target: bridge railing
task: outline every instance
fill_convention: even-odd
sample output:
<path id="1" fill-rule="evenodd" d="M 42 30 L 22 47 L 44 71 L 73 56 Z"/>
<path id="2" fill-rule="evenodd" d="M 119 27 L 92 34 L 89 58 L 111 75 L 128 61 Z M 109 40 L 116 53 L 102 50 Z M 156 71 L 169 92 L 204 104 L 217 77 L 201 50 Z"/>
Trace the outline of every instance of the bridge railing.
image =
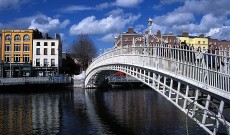
<path id="1" fill-rule="evenodd" d="M 62 83 L 67 84 L 72 82 L 71 77 L 67 76 L 60 76 L 56 77 L 28 77 L 12 78 L 5 78 L 1 79 L 0 77 L 0 86 L 3 85 L 16 85 L 33 84 L 55 84 Z"/>
<path id="2" fill-rule="evenodd" d="M 230 51 L 222 48 L 214 50 L 198 50 L 188 46 L 184 47 L 178 46 L 134 46 L 136 47 L 130 46 L 124 46 L 126 47 L 115 48 L 106 52 L 95 59 L 94 59 L 89 67 L 86 72 L 86 74 L 94 68 L 103 65 L 114 63 L 112 64 L 133 64 L 141 66 L 145 66 L 149 68 L 155 68 L 158 70 L 162 70 L 173 73 L 176 75 L 180 75 L 184 77 L 188 78 L 214 88 L 217 88 L 221 90 L 226 92 L 230 92 Z M 125 57 L 133 57 L 128 59 Z M 106 60 L 110 59 L 109 63 Z M 118 57 L 120 59 L 114 59 Z"/>

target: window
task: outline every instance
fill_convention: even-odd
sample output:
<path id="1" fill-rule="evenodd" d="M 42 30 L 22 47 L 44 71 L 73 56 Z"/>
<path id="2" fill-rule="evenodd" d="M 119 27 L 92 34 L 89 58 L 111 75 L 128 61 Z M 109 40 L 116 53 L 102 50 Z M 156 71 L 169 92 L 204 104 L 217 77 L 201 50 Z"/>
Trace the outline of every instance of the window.
<path id="1" fill-rule="evenodd" d="M 47 59 L 44 59 L 44 64 L 42 65 L 47 66 L 48 66 L 48 64 Z"/>
<path id="2" fill-rule="evenodd" d="M 11 41 L 11 35 L 8 34 L 7 36 L 6 34 L 5 41 Z"/>
<path id="3" fill-rule="evenodd" d="M 14 55 L 14 62 L 20 62 L 20 55 Z"/>
<path id="4" fill-rule="evenodd" d="M 36 55 L 40 55 L 40 48 L 37 48 L 36 51 Z"/>
<path id="5" fill-rule="evenodd" d="M 199 44 L 201 44 L 199 40 L 198 43 Z"/>
<path id="6" fill-rule="evenodd" d="M 5 55 L 5 62 L 10 62 L 10 55 Z"/>
<path id="7" fill-rule="evenodd" d="M 40 46 L 40 42 L 36 42 L 36 46 Z"/>
<path id="8" fill-rule="evenodd" d="M 205 41 L 203 41 L 203 44 L 205 44 Z"/>
<path id="9" fill-rule="evenodd" d="M 55 59 L 51 59 L 51 66 L 55 66 Z"/>
<path id="10" fill-rule="evenodd" d="M 29 52 L 30 48 L 30 45 L 28 44 L 24 44 L 23 49 L 24 52 Z"/>
<path id="11" fill-rule="evenodd" d="M 55 48 L 51 48 L 51 55 L 55 55 Z"/>
<path id="12" fill-rule="evenodd" d="M 44 46 L 48 46 L 47 42 L 44 42 Z"/>
<path id="13" fill-rule="evenodd" d="M 29 55 L 23 55 L 23 62 L 29 62 Z"/>
<path id="14" fill-rule="evenodd" d="M 14 50 L 15 52 L 19 52 L 20 50 L 20 45 L 19 44 L 15 44 L 14 46 Z"/>
<path id="15" fill-rule="evenodd" d="M 11 45 L 10 44 L 6 44 L 5 47 L 5 52 L 10 52 L 11 50 Z"/>
<path id="16" fill-rule="evenodd" d="M 36 66 L 40 66 L 40 59 L 36 59 Z"/>
<path id="17" fill-rule="evenodd" d="M 55 42 L 51 42 L 51 46 L 55 46 Z"/>
<path id="18" fill-rule="evenodd" d="M 14 40 L 17 41 L 21 41 L 21 39 L 20 35 L 15 35 Z"/>
<path id="19" fill-rule="evenodd" d="M 47 55 L 47 48 L 44 48 L 44 55 Z"/>
<path id="20" fill-rule="evenodd" d="M 25 41 L 30 41 L 30 39 L 29 35 L 25 35 L 23 39 Z"/>

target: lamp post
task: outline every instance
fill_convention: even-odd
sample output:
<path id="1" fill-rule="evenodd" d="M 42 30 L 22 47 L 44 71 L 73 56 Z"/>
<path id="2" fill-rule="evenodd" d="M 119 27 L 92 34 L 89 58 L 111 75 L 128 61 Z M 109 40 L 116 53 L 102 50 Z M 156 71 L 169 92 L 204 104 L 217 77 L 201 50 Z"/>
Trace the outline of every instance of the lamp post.
<path id="1" fill-rule="evenodd" d="M 150 17 L 147 22 L 148 22 L 149 29 L 149 33 L 147 34 L 151 35 L 152 33 L 151 29 L 152 31 L 152 25 L 153 21 Z"/>

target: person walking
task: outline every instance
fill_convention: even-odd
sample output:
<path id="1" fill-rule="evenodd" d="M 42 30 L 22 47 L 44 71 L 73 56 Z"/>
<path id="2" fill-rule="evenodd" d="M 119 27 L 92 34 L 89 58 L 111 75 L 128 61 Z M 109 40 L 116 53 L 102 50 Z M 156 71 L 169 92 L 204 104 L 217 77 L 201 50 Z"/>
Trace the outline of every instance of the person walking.
<path id="1" fill-rule="evenodd" d="M 197 66 L 201 66 L 204 55 L 203 57 L 203 53 L 200 46 L 197 48 L 197 51 L 195 53 L 196 64 Z"/>

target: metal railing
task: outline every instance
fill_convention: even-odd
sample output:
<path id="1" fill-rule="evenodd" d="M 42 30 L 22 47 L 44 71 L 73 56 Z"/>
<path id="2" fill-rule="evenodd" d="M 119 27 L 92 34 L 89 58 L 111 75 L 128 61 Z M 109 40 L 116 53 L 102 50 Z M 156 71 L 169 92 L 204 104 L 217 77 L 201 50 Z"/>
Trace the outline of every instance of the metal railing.
<path id="1" fill-rule="evenodd" d="M 86 72 L 86 76 L 95 68 L 103 65 L 112 64 L 124 64 L 135 65 L 157 70 L 165 72 L 169 72 L 174 74 L 175 77 L 179 75 L 183 77 L 191 80 L 196 81 L 204 86 L 207 86 L 215 88 L 215 90 L 220 90 L 225 92 L 230 93 L 230 50 L 228 50 L 221 48 L 218 50 L 212 50 L 210 51 L 206 50 L 198 51 L 192 47 L 186 46 L 188 47 L 174 46 L 142 46 L 136 47 L 130 46 L 126 46 L 121 48 L 115 48 L 106 52 L 95 59 L 91 63 Z M 133 58 L 126 58 L 131 57 Z"/>
<path id="2" fill-rule="evenodd" d="M 3 85 L 16 85 L 33 84 L 58 84 L 60 83 L 67 84 L 72 82 L 72 78 L 68 76 L 59 76 L 57 77 L 28 77 L 12 78 L 1 78 L 0 81 L 0 86 Z"/>

